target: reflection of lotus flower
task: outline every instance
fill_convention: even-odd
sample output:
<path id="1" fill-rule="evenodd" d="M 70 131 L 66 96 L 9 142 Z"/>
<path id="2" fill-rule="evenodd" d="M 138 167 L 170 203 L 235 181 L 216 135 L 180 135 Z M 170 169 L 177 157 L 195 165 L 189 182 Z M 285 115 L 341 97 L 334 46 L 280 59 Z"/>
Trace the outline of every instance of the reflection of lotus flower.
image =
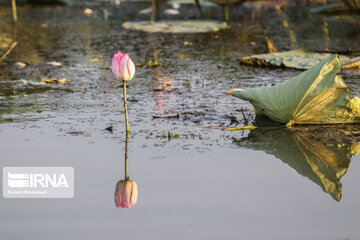
<path id="1" fill-rule="evenodd" d="M 137 186 L 136 182 L 135 182 L 131 180 L 121 180 L 117 183 L 115 193 L 115 201 L 116 207 L 121 208 L 129 208 L 136 204 L 138 195 Z"/>
<path id="2" fill-rule="evenodd" d="M 123 81 L 128 81 L 132 79 L 135 73 L 135 66 L 133 62 L 128 55 L 129 54 L 122 54 L 120 51 L 114 55 L 112 61 L 112 70 L 117 79 Z"/>

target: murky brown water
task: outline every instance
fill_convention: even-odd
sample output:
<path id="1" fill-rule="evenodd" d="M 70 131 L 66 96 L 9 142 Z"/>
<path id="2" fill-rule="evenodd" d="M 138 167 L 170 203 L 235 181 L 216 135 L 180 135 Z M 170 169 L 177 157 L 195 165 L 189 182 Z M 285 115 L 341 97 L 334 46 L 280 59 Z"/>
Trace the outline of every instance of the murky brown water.
<path id="1" fill-rule="evenodd" d="M 241 108 L 250 108 L 249 104 L 222 93 L 233 87 L 251 87 L 276 83 L 297 75 L 299 71 L 284 69 L 264 69 L 240 65 L 238 59 L 246 55 L 266 52 L 265 36 L 272 38 L 279 50 L 301 48 L 347 50 L 360 49 L 360 21 L 357 15 L 328 15 L 310 14 L 308 6 L 293 4 L 279 8 L 274 4 L 245 4 L 230 8 L 231 28 L 222 32 L 202 34 L 150 34 L 122 29 L 121 23 L 130 20 L 147 20 L 147 16 L 136 14 L 138 10 L 148 7 L 148 3 L 135 2 L 129 3 L 123 2 L 118 6 L 108 3 L 90 2 L 67 7 L 19 7 L 19 24 L 14 30 L 9 8 L 0 8 L 0 33 L 20 43 L 0 66 L 0 98 L 1 166 L 72 166 L 75 170 L 75 197 L 71 199 L 0 199 L 1 217 L 0 236 L 5 239 L 92 239 L 116 237 L 131 239 L 217 239 L 221 238 L 282 239 L 360 239 L 360 192 L 358 188 L 360 167 L 359 156 L 351 158 L 359 144 L 358 126 L 335 129 L 311 129 L 292 131 L 282 129 L 258 130 L 239 132 L 222 132 L 220 128 L 244 124 Z M 124 176 L 123 170 L 125 134 L 121 84 L 115 81 L 109 68 L 112 56 L 118 49 L 127 52 L 138 65 L 136 74 L 128 89 L 130 127 L 129 158 L 129 174 L 131 179 L 137 182 L 139 193 L 137 205 L 129 209 L 116 209 L 113 197 L 116 183 Z M 359 71 L 347 71 L 342 74 L 352 93 L 359 95 Z M 33 86 L 18 80 L 39 80 L 44 77 L 69 79 L 65 85 L 49 85 Z M 170 19 L 192 19 L 198 17 L 197 9 L 191 5 L 181 5 L 182 16 L 166 17 Z M 203 8 L 209 19 L 221 19 L 221 10 L 214 6 Z M 179 114 L 179 119 L 153 119 L 154 115 Z M 90 18 L 82 14 L 86 5 L 96 11 Z M 30 63 L 19 71 L 12 65 L 18 61 Z M 45 64 L 50 61 L 62 62 L 62 67 L 52 67 Z M 109 21 L 103 20 L 102 9 L 108 9 Z M 150 60 L 159 62 L 161 66 L 151 67 L 146 64 Z M 113 133 L 103 130 L 113 124 Z"/>

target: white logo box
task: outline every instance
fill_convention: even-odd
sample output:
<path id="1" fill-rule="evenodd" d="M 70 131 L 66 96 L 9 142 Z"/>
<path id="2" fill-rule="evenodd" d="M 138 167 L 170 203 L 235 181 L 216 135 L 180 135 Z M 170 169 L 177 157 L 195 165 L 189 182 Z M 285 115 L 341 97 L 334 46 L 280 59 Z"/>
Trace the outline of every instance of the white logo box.
<path id="1" fill-rule="evenodd" d="M 74 171 L 73 167 L 3 167 L 3 197 L 6 198 L 74 198 Z"/>

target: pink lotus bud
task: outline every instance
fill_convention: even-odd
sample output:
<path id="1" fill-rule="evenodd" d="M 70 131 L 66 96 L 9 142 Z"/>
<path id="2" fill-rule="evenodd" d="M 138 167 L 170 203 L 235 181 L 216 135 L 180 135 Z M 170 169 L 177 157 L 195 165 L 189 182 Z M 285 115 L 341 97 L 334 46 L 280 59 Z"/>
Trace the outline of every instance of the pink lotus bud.
<path id="1" fill-rule="evenodd" d="M 112 70 L 117 79 L 123 81 L 128 81 L 132 79 L 135 73 L 135 66 L 133 62 L 128 55 L 129 54 L 123 54 L 119 51 L 118 53 L 114 54 L 112 61 Z"/>
<path id="2" fill-rule="evenodd" d="M 115 203 L 117 208 L 129 208 L 136 204 L 138 195 L 137 186 L 136 182 L 135 182 L 131 180 L 121 180 L 117 183 L 115 193 Z"/>

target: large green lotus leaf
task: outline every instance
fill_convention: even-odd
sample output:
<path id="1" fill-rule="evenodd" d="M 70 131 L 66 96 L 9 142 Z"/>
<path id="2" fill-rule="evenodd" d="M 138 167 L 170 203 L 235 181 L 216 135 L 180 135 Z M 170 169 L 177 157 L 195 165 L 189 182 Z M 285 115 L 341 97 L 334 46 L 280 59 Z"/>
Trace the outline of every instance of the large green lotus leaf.
<path id="1" fill-rule="evenodd" d="M 357 97 L 351 98 L 349 91 L 342 78 L 337 74 L 340 69 L 340 64 L 337 55 L 333 55 L 312 67 L 312 68 L 291 79 L 285 81 L 274 86 L 270 86 L 232 91 L 232 95 L 248 101 L 252 103 L 255 109 L 256 115 L 264 115 L 275 121 L 289 125 L 298 124 L 325 124 L 348 123 L 360 123 L 360 98 Z"/>
<path id="2" fill-rule="evenodd" d="M 242 58 L 240 61 L 242 63 L 252 65 L 270 67 L 282 67 L 298 69 L 303 70 L 309 69 L 323 60 L 333 55 L 329 53 L 320 53 L 309 51 L 305 49 L 297 49 L 295 50 L 263 54 L 254 55 Z M 352 58 L 344 55 L 339 55 L 340 63 L 343 68 L 356 68 L 360 66 L 360 57 L 356 57 Z"/>
<path id="3" fill-rule="evenodd" d="M 274 156 L 294 169 L 297 173 L 306 177 L 321 187 L 326 192 L 339 202 L 341 195 L 342 185 L 340 181 L 341 177 L 345 174 L 349 166 L 351 159 L 351 155 L 355 155 L 359 152 L 354 151 L 358 146 L 358 134 L 360 134 L 360 125 L 349 125 L 340 127 L 335 129 L 327 125 L 321 126 L 311 126 L 307 127 L 301 126 L 290 128 L 272 127 L 274 128 L 258 128 L 251 131 L 247 137 L 235 140 L 239 146 L 251 149 L 263 151 Z"/>

